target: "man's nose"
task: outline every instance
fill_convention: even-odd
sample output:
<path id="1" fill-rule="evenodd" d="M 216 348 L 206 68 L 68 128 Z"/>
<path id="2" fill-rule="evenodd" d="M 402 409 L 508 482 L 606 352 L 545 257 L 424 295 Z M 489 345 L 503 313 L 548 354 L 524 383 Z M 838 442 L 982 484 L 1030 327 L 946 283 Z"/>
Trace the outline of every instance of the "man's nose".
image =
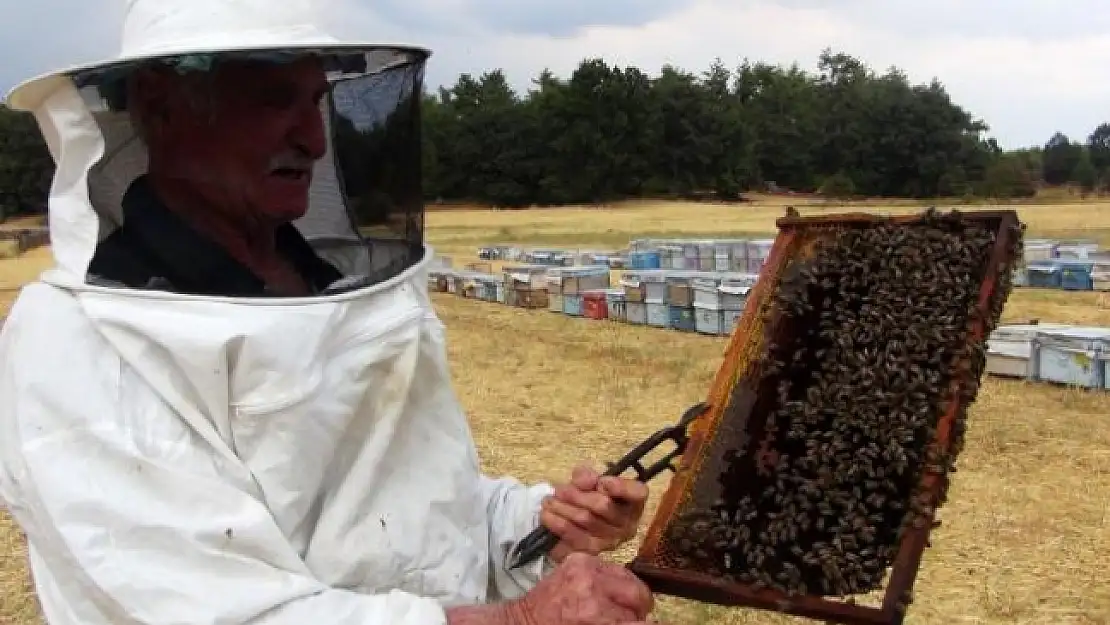
<path id="1" fill-rule="evenodd" d="M 297 124 L 292 130 L 290 138 L 298 150 L 315 160 L 323 157 L 326 151 L 326 136 L 322 116 L 319 109 L 306 107 Z"/>

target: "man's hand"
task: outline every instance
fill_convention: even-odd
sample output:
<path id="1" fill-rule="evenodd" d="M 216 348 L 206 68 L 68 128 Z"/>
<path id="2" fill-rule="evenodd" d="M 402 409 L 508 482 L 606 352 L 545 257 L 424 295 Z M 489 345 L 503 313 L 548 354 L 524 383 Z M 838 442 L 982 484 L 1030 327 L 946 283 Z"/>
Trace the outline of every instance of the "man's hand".
<path id="1" fill-rule="evenodd" d="M 645 622 L 653 607 L 653 596 L 645 584 L 623 567 L 583 554 L 570 554 L 552 574 L 539 582 L 536 587 L 521 599 L 507 605 L 510 624 L 515 625 L 638 625 Z"/>
<path id="2" fill-rule="evenodd" d="M 635 480 L 602 476 L 585 465 L 574 468 L 570 483 L 557 485 L 553 496 L 544 501 L 540 518 L 542 523 L 561 540 L 548 556 L 555 562 L 561 562 L 571 553 L 584 553 L 596 556 L 603 552 L 611 551 L 635 537 L 648 495 L 647 485 Z"/>
<path id="3" fill-rule="evenodd" d="M 532 590 L 516 601 L 475 606 L 454 607 L 447 610 L 447 625 L 646 625 L 654 622 L 647 619 L 653 607 L 653 596 L 645 584 L 625 568 L 585 554 L 571 554 L 548 576 L 542 579 Z"/>

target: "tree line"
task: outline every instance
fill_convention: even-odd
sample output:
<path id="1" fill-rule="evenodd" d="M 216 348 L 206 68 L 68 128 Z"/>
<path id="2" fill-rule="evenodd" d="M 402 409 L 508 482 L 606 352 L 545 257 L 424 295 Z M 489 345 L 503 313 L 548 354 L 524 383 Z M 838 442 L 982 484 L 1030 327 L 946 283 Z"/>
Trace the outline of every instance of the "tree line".
<path id="1" fill-rule="evenodd" d="M 915 85 L 897 67 L 878 73 L 853 56 L 826 50 L 819 55 L 817 72 L 745 60 L 733 69 L 718 61 L 699 74 L 665 65 L 655 78 L 634 67 L 619 67 L 595 58 L 584 59 L 567 79 L 542 71 L 525 94 L 514 92 L 502 70 L 460 76 L 454 85 L 422 94 L 424 197 L 431 202 L 465 201 L 507 207 L 605 202 L 635 197 L 661 197 L 738 199 L 743 192 L 787 190 L 837 197 L 971 197 L 1007 199 L 1033 196 L 1040 186 L 1071 184 L 1091 193 L 1110 183 L 1110 123 L 1102 124 L 1081 141 L 1057 133 L 1042 146 L 1005 152 L 988 134 L 988 125 L 954 102 L 938 80 Z M 0 216 L 43 210 L 52 163 L 31 117 L 0 108 Z"/>

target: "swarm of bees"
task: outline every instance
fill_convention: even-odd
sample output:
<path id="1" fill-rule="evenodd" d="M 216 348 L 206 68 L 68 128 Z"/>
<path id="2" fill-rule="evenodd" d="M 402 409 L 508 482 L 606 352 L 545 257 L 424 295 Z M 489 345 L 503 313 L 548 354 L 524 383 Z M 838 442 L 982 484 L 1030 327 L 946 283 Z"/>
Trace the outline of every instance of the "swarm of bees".
<path id="1" fill-rule="evenodd" d="M 945 503 L 919 488 L 925 470 L 947 476 L 962 448 L 967 406 L 974 401 L 985 365 L 984 340 L 969 341 L 969 323 L 980 314 L 985 338 L 996 325 L 1011 287 L 1009 267 L 1003 267 L 985 312 L 979 306 L 980 290 L 995 244 L 995 233 L 955 212 L 943 215 L 930 209 L 917 224 L 884 223 L 864 228 L 842 228 L 820 241 L 813 257 L 786 267 L 775 296 L 779 327 L 761 365 L 760 395 L 748 426 L 751 437 L 727 454 L 716 504 L 687 512 L 670 525 L 665 541 L 681 565 L 757 588 L 772 588 L 789 595 L 847 596 L 879 589 L 907 527 L 925 528 L 933 522 L 935 507 Z M 934 443 L 937 423 L 951 403 L 956 387 L 962 401 L 948 449 L 939 450 Z M 1009 259 L 1020 256 L 1022 232 L 1019 227 L 1010 238 Z"/>

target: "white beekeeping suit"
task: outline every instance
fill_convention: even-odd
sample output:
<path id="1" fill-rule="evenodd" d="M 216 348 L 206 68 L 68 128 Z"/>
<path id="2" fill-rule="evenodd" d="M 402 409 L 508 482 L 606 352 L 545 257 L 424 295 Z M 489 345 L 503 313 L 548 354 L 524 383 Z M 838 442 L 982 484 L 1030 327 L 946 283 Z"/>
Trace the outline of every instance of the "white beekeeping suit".
<path id="1" fill-rule="evenodd" d="M 108 62 L 65 70 L 26 82 L 10 94 L 9 105 L 35 114 L 57 165 L 48 208 L 56 266 L 20 294 L 0 338 L 0 495 L 29 537 L 31 569 L 46 618 L 51 624 L 433 625 L 445 622 L 444 607 L 519 597 L 552 568 L 546 559 L 512 572 L 505 570 L 510 549 L 537 525 L 540 502 L 552 488 L 483 477 L 465 417 L 451 388 L 442 327 L 428 300 L 426 267 L 432 251 L 421 245 L 420 191 L 401 175 L 372 182 L 385 196 L 358 199 L 336 144 L 316 167 L 309 212 L 296 226 L 346 274 L 335 288 L 309 298 L 212 297 L 114 285 L 89 278 L 88 269 L 98 242 L 120 225 L 118 206 L 123 189 L 145 169 L 144 148 L 124 113 L 105 104 L 112 76 L 152 57 L 166 57 L 185 69 L 208 58 L 199 53 L 313 53 L 331 61 L 332 92 L 321 107 L 329 124 L 372 130 L 411 121 L 427 54 L 420 49 L 353 44 L 335 40 L 314 26 L 310 4 L 288 0 L 129 0 L 121 56 Z M 368 156 L 416 160 L 387 143 L 390 151 Z"/>

